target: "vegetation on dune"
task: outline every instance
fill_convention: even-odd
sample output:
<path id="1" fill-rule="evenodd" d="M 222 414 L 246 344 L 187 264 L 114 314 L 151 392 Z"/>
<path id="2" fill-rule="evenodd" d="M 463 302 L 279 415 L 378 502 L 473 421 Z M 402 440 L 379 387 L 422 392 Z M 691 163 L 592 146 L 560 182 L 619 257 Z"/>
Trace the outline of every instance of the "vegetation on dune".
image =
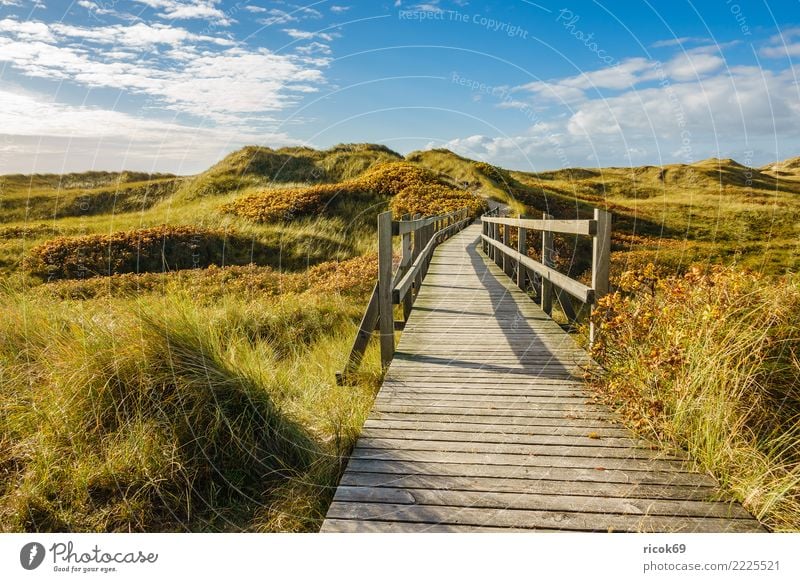
<path id="1" fill-rule="evenodd" d="M 596 392 L 618 408 L 637 430 L 667 445 L 687 450 L 699 469 L 713 473 L 724 487 L 732 491 L 758 519 L 777 530 L 800 531 L 800 378 L 800 278 L 773 279 L 751 272 L 725 268 L 692 268 L 684 276 L 660 275 L 652 265 L 642 270 L 625 272 L 619 280 L 618 291 L 602 299 L 594 316 L 600 337 L 593 347 L 593 355 L 606 371 L 593 379 Z"/>
<path id="2" fill-rule="evenodd" d="M 54 238 L 31 249 L 27 258 L 27 266 L 35 274 L 47 280 L 96 277 L 124 273 L 158 272 L 205 267 L 214 264 L 242 262 L 241 254 L 245 253 L 244 263 L 250 262 L 246 257 L 253 245 L 252 241 L 224 231 L 188 226 L 170 226 L 164 225 L 159 227 L 118 232 L 108 235 L 94 235 Z"/>
<path id="3" fill-rule="evenodd" d="M 372 144 L 341 144 L 326 150 L 317 150 L 305 147 L 292 147 L 276 149 L 257 146 L 249 146 L 233 152 L 208 170 L 186 182 L 179 192 L 177 197 L 189 200 L 204 196 L 217 196 L 232 192 L 242 192 L 251 188 L 264 188 L 287 184 L 334 183 L 354 179 L 377 164 L 401 160 L 401 156 L 386 147 Z"/>
<path id="4" fill-rule="evenodd" d="M 343 356 L 344 337 L 349 335 L 361 307 L 334 295 L 309 295 L 301 303 L 292 295 L 279 299 L 244 300 L 231 296 L 209 306 L 181 293 L 130 301 L 66 303 L 41 297 L 6 296 L 0 308 L 0 470 L 0 528 L 4 531 L 172 531 L 305 530 L 317 528 L 343 462 L 367 411 L 374 380 L 341 389 L 333 384 L 333 372 Z"/>
<path id="5" fill-rule="evenodd" d="M 426 214 L 446 212 L 469 206 L 477 213 L 485 206 L 484 202 L 469 193 L 447 186 L 431 172 L 418 166 L 404 162 L 394 162 L 378 165 L 357 178 L 334 184 L 319 184 L 301 188 L 271 189 L 241 197 L 222 207 L 222 211 L 260 222 L 285 221 L 319 212 L 338 197 L 346 198 L 364 196 L 393 197 L 392 208 L 399 214 L 420 212 Z"/>
<path id="6" fill-rule="evenodd" d="M 184 179 L 180 178 L 167 178 L 147 181 L 125 182 L 99 187 L 89 178 L 85 181 L 91 188 L 81 188 L 76 185 L 69 189 L 62 187 L 54 190 L 49 187 L 38 189 L 20 187 L 4 191 L 0 190 L 0 222 L 6 222 L 55 219 L 62 218 L 142 211 L 150 208 L 169 197 L 178 190 Z M 75 185 L 81 182 L 68 182 Z"/>
<path id="7" fill-rule="evenodd" d="M 319 212 L 328 201 L 338 195 L 357 195 L 362 192 L 349 184 L 319 184 L 317 185 L 286 189 L 271 189 L 265 190 L 239 198 L 221 207 L 222 212 L 229 213 L 258 222 L 291 221 L 294 217 L 306 216 Z"/>
<path id="8" fill-rule="evenodd" d="M 392 200 L 390 206 L 395 216 L 419 214 L 423 216 L 433 216 L 447 213 L 464 208 L 468 208 L 471 216 L 476 217 L 489 210 L 486 200 L 468 192 L 441 185 L 425 185 L 421 184 L 409 186 L 401 190 Z"/>
<path id="9" fill-rule="evenodd" d="M 176 177 L 171 174 L 136 172 L 129 171 L 119 172 L 89 171 L 80 173 L 56 174 L 35 174 L 31 175 L 13 174 L 0 176 L 0 194 L 11 192 L 23 192 L 42 189 L 52 190 L 93 189 L 135 182 L 157 181 Z"/>
<path id="10" fill-rule="evenodd" d="M 513 214 L 526 214 L 527 210 L 523 204 L 516 200 L 507 173 L 500 175 L 500 169 L 483 162 L 478 162 L 465 158 L 445 149 L 432 149 L 423 151 L 413 152 L 407 156 L 407 160 L 429 169 L 458 189 L 468 190 L 504 203 L 509 205 Z"/>
<path id="11" fill-rule="evenodd" d="M 746 167 L 733 161 L 714 158 L 691 164 L 673 164 L 660 167 L 608 168 L 593 170 L 572 169 L 538 173 L 511 172 L 512 177 L 523 187 L 518 194 L 528 205 L 533 198 L 545 198 L 560 210 L 554 214 L 561 217 L 588 217 L 592 207 L 604 207 L 613 213 L 617 255 L 615 261 L 626 269 L 641 268 L 652 262 L 668 271 L 683 273 L 695 261 L 723 263 L 734 262 L 770 274 L 781 274 L 800 267 L 796 226 L 800 221 L 800 181 L 788 171 L 785 176 L 776 176 L 771 170 Z"/>
<path id="12" fill-rule="evenodd" d="M 319 264 L 303 272 L 285 272 L 266 266 L 255 265 L 201 268 L 159 273 L 131 273 L 92 278 L 59 280 L 35 287 L 30 291 L 32 295 L 65 299 L 91 299 L 111 297 L 119 298 L 162 293 L 170 294 L 184 292 L 199 302 L 213 302 L 230 295 L 243 299 L 257 299 L 277 296 L 285 293 L 326 292 L 359 297 L 371 290 L 377 275 L 377 255 L 370 254 L 342 261 L 330 261 Z"/>

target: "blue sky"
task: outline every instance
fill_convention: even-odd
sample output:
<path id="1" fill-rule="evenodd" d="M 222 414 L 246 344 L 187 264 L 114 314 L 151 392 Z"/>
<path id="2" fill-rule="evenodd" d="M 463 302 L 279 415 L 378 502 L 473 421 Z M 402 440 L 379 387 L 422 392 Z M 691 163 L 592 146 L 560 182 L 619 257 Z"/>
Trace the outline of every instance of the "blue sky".
<path id="1" fill-rule="evenodd" d="M 230 151 L 247 144 L 329 146 L 343 142 L 377 142 L 403 152 L 444 146 L 470 157 L 513 168 L 536 171 L 564 167 L 616 166 L 689 162 L 713 156 L 734 158 L 754 166 L 800 154 L 800 91 L 796 61 L 800 56 L 800 4 L 799 0 L 627 1 L 544 1 L 400 0 L 295 2 L 259 0 L 0 0 L 0 173 L 133 169 L 185 173 L 200 172 Z"/>

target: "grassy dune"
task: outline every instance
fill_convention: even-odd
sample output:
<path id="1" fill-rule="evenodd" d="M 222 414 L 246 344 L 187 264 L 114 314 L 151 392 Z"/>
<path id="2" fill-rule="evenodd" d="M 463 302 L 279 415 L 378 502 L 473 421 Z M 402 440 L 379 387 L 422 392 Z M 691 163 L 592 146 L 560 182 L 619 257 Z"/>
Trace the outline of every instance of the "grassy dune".
<path id="1" fill-rule="evenodd" d="M 798 367 L 798 279 L 777 277 L 798 268 L 800 215 L 800 159 L 753 170 L 726 159 L 657 168 L 570 169 L 536 174 L 509 171 L 438 149 L 401 156 L 381 145 L 349 144 L 327 149 L 250 147 L 231 154 L 204 173 L 192 177 L 94 172 L 85 174 L 0 177 L 0 525 L 2 531 L 313 531 L 318 527 L 346 459 L 370 407 L 382 373 L 373 345 L 353 386 L 336 387 L 333 373 L 342 367 L 375 277 L 375 218 L 380 211 L 432 213 L 469 205 L 476 215 L 486 207 L 477 193 L 508 203 L 516 214 L 587 217 L 595 205 L 614 212 L 613 283 L 617 291 L 596 315 L 604 339 L 595 349 L 609 374 L 596 380 L 598 394 L 620 409 L 635 429 L 690 452 L 700 468 L 714 474 L 765 522 L 777 529 L 798 530 L 797 403 Z M 587 277 L 589 242 L 562 235 L 556 239 L 556 266 L 576 278 Z M 730 271 L 707 271 L 712 262 L 732 266 Z M 531 254 L 539 244 L 531 232 Z"/>

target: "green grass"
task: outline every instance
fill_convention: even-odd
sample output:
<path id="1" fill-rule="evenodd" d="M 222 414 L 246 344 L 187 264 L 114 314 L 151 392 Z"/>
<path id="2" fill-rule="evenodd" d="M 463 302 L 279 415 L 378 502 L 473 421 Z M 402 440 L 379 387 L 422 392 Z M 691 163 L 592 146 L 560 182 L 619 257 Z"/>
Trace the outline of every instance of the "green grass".
<path id="1" fill-rule="evenodd" d="M 728 268 L 706 273 L 694 269 L 684 277 L 655 277 L 653 271 L 626 274 L 619 283 L 624 292 L 606 297 L 596 317 L 600 338 L 592 353 L 605 370 L 594 381 L 595 390 L 619 410 L 632 428 L 669 448 L 686 450 L 698 470 L 713 474 L 724 488 L 741 501 L 761 522 L 778 531 L 800 531 L 800 338 L 797 315 L 800 310 L 800 278 L 795 276 L 777 280 Z"/>
<path id="2" fill-rule="evenodd" d="M 548 198 L 560 210 L 556 214 L 587 217 L 592 206 L 606 208 L 614 214 L 614 260 L 617 273 L 652 262 L 670 272 L 683 272 L 694 262 L 729 264 L 733 263 L 776 275 L 800 269 L 798 238 L 800 231 L 800 182 L 798 175 L 784 171 L 780 176 L 770 169 L 747 168 L 731 160 L 711 159 L 689 165 L 678 164 L 661 167 L 623 168 L 606 168 L 599 170 L 565 170 L 536 174 L 510 173 L 523 187 L 517 191 L 521 200 Z"/>
<path id="3" fill-rule="evenodd" d="M 135 299 L 68 302 L 11 293 L 4 296 L 0 324 L 0 403 L 0 467 L 4 474 L 0 496 L 0 523 L 4 531 L 104 531 L 313 530 L 318 526 L 343 462 L 370 406 L 379 367 L 371 353 L 359 383 L 342 389 L 332 382 L 361 309 L 361 303 L 331 294 L 261 300 L 229 296 L 210 304 L 177 292 Z"/>

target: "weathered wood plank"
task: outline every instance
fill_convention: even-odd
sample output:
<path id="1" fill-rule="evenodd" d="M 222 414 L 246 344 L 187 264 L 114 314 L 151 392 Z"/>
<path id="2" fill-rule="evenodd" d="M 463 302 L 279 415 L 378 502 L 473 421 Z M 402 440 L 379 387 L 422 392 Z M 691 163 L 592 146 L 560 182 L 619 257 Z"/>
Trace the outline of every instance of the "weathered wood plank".
<path id="1" fill-rule="evenodd" d="M 532 479 L 509 477 L 463 476 L 451 475 L 394 474 L 349 471 L 343 475 L 340 485 L 348 486 L 371 487 L 397 487 L 409 489 L 429 489 L 552 495 L 583 496 L 619 498 L 686 500 L 708 502 L 716 502 L 716 488 L 702 485 L 653 484 L 633 483 L 612 483 L 583 480 Z"/>
<path id="2" fill-rule="evenodd" d="M 321 533 L 456 533 L 460 532 L 493 533 L 525 532 L 530 530 L 516 528 L 494 527 L 486 527 L 467 525 L 412 523 L 408 522 L 369 520 L 370 521 L 343 519 L 327 519 L 321 528 Z M 541 529 L 537 532 L 558 533 L 564 533 L 560 530 L 553 530 Z"/>
<path id="3" fill-rule="evenodd" d="M 585 468 L 601 471 L 609 469 L 644 472 L 658 470 L 680 472 L 684 470 L 684 463 L 680 461 L 657 459 L 614 458 L 597 456 L 534 455 L 499 453 L 482 453 L 439 451 L 371 449 L 359 446 L 354 450 L 351 459 L 367 459 L 424 462 L 428 463 L 479 464 L 549 467 L 558 468 Z"/>
<path id="4" fill-rule="evenodd" d="M 433 420 L 419 420 L 415 418 L 403 417 L 390 418 L 368 418 L 364 426 L 365 431 L 373 428 L 398 429 L 406 433 L 413 434 L 417 431 L 436 432 L 449 432 L 453 431 L 485 435 L 498 434 L 512 442 L 516 435 L 543 436 L 573 436 L 602 439 L 614 437 L 621 438 L 630 438 L 630 432 L 623 428 L 601 421 L 597 421 L 580 424 L 576 421 L 564 422 L 559 420 L 548 425 L 543 422 L 536 424 L 511 424 L 507 423 L 497 424 L 490 422 L 472 422 L 476 417 L 471 417 L 467 419 L 454 419 L 449 422 L 444 422 L 438 418 Z M 591 433 L 595 437 L 588 437 Z"/>
<path id="5" fill-rule="evenodd" d="M 578 435 L 533 435 L 524 433 L 510 434 L 503 432 L 471 431 L 459 430 L 426 430 L 420 427 L 409 431 L 407 427 L 401 428 L 380 428 L 366 425 L 361 435 L 366 438 L 416 440 L 469 443 L 495 443 L 509 445 L 546 445 L 600 447 L 616 447 L 630 449 L 642 447 L 652 451 L 652 446 L 647 445 L 646 441 L 633 439 L 628 437 L 608 436 L 602 437 L 598 434 L 587 430 Z"/>
<path id="6" fill-rule="evenodd" d="M 494 223 L 540 231 L 544 231 L 567 234 L 592 235 L 596 233 L 596 224 L 594 220 L 562 220 L 552 219 L 544 220 L 532 219 L 483 217 L 482 220 L 488 223 Z"/>
<path id="7" fill-rule="evenodd" d="M 401 460 L 389 460 L 373 458 L 351 458 L 346 469 L 351 471 L 406 475 L 411 474 L 476 477 L 492 477 L 539 480 L 586 481 L 609 483 L 647 484 L 715 487 L 715 482 L 707 476 L 696 473 L 655 469 L 645 471 L 607 468 L 601 471 L 596 468 L 539 466 L 499 465 L 480 463 L 447 463 Z"/>
<path id="8" fill-rule="evenodd" d="M 591 443 L 583 444 L 521 443 L 499 442 L 485 442 L 477 440 L 457 440 L 405 438 L 365 435 L 360 439 L 359 450 L 369 449 L 391 451 L 419 451 L 443 453 L 475 453 L 497 455 L 518 455 L 557 456 L 563 458 L 579 457 L 605 460 L 609 459 L 682 461 L 682 460 L 651 449 L 639 447 L 614 447 Z M 504 456 L 498 459 L 512 458 Z"/>
<path id="9" fill-rule="evenodd" d="M 604 514 L 558 511 L 544 511 L 509 508 L 485 508 L 391 504 L 387 503 L 355 503 L 333 502 L 328 513 L 331 517 L 341 519 L 389 519 L 399 521 L 483 526 L 561 529 L 575 531 L 664 532 L 750 532 L 763 531 L 754 520 L 701 517 L 652 516 Z"/>
<path id="10" fill-rule="evenodd" d="M 559 512 L 577 512 L 645 516 L 706 517 L 734 519 L 749 519 L 749 515 L 739 504 L 721 502 L 592 496 L 582 495 L 544 494 L 521 492 L 475 491 L 471 490 L 356 486 L 346 485 L 338 487 L 334 502 L 369 503 L 383 503 L 409 505 L 423 505 L 499 509 L 507 508 Z"/>

